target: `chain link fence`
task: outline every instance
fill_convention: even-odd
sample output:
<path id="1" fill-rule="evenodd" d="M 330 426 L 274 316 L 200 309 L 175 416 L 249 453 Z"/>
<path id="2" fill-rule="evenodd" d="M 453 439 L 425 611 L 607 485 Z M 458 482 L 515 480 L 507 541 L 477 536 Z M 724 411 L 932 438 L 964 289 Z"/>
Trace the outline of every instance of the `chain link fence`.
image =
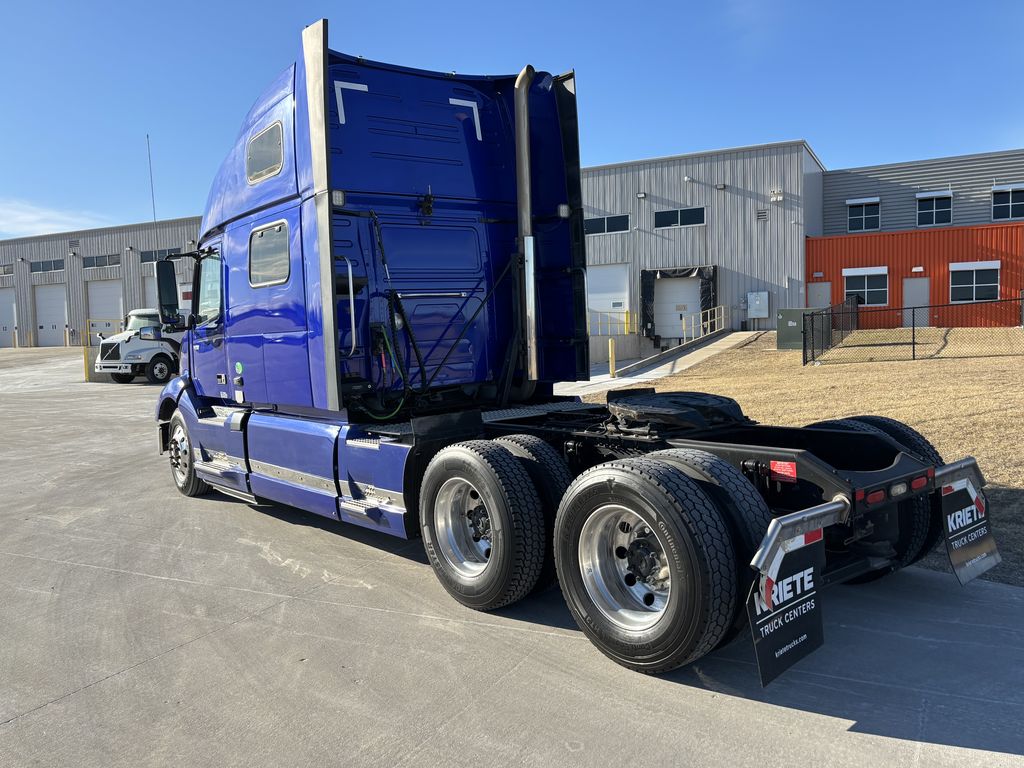
<path id="1" fill-rule="evenodd" d="M 856 305 L 856 299 L 804 315 L 803 364 L 837 363 L 1024 355 L 1024 297 L 994 301 L 933 305 L 908 308 L 870 308 Z"/>

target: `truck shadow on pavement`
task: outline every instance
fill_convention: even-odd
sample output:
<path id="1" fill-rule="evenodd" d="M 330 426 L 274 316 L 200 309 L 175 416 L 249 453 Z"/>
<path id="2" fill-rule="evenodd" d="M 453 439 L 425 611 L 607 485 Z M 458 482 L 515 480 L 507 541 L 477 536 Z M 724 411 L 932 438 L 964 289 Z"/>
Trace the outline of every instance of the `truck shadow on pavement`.
<path id="1" fill-rule="evenodd" d="M 721 650 L 667 677 L 679 683 L 726 695 L 851 721 L 848 731 L 919 742 L 1024 755 L 1024 589 L 995 583 L 975 582 L 962 589 L 953 575 L 912 567 L 871 585 L 839 586 L 823 593 L 826 644 L 768 686 L 760 688 L 750 636 L 743 636 Z"/>
<path id="2" fill-rule="evenodd" d="M 691 665 L 654 680 L 671 681 L 686 687 L 849 721 L 848 731 L 916 742 L 1024 755 L 1024 588 L 977 580 L 962 589 L 952 574 L 912 567 L 872 584 L 835 587 L 823 593 L 826 644 L 765 688 L 761 688 L 749 634 L 743 634 L 726 646 Z M 259 507 L 260 512 L 289 523 L 314 527 L 429 567 L 420 539 L 404 540 L 277 505 Z M 514 621 L 578 632 L 557 585 L 553 585 L 491 615 Z M 766 709 L 765 722 L 777 720 L 788 728 L 798 727 Z M 600 663 L 611 664 L 594 648 L 586 648 Z"/>

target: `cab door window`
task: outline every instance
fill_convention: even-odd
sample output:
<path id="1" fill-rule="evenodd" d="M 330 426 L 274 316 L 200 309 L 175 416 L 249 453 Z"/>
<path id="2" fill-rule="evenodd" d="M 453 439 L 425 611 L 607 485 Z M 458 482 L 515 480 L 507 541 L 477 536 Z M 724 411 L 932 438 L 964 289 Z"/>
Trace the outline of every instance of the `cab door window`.
<path id="1" fill-rule="evenodd" d="M 199 265 L 199 281 L 198 292 L 195 298 L 193 312 L 197 326 L 212 324 L 220 320 L 222 309 L 222 264 L 219 254 L 203 258 Z"/>

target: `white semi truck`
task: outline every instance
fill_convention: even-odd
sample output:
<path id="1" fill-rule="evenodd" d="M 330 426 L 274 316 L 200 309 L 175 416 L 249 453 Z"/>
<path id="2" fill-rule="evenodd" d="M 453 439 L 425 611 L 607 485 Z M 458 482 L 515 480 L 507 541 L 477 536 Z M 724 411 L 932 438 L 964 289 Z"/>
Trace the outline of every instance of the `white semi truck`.
<path id="1" fill-rule="evenodd" d="M 99 332 L 100 348 L 94 367 L 95 373 L 110 374 L 114 382 L 124 384 L 132 382 L 136 376 L 145 375 L 149 382 L 156 384 L 164 384 L 179 370 L 180 344 L 183 332 L 169 327 L 162 327 L 157 308 L 143 308 L 130 311 L 125 319 L 125 330 L 106 338 Z"/>

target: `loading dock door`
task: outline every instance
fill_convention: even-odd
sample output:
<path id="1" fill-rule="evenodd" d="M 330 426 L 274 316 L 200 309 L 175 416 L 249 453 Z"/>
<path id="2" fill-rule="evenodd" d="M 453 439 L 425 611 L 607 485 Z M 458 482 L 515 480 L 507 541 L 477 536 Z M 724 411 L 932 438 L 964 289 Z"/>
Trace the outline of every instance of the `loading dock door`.
<path id="1" fill-rule="evenodd" d="M 930 302 L 930 280 L 927 276 L 918 278 L 903 278 L 903 324 L 905 328 L 914 325 L 918 327 L 925 327 L 930 326 L 929 311 L 926 307 Z"/>
<path id="2" fill-rule="evenodd" d="M 89 336 L 91 341 L 97 332 L 102 333 L 106 336 L 119 332 L 123 323 L 124 311 L 121 280 L 96 280 L 87 282 Z"/>
<path id="3" fill-rule="evenodd" d="M 10 347 L 14 346 L 14 330 L 16 325 L 15 294 L 14 288 L 0 288 L 0 348 Z"/>
<path id="4" fill-rule="evenodd" d="M 654 311 L 655 333 L 671 343 L 676 343 L 683 338 L 692 338 L 699 329 L 699 316 L 701 311 L 700 278 L 688 277 L 684 278 L 663 278 L 655 280 L 654 301 Z"/>
<path id="5" fill-rule="evenodd" d="M 34 334 L 36 347 L 65 346 L 65 333 L 67 321 L 66 285 L 60 284 L 54 285 L 34 285 L 35 323 Z"/>

